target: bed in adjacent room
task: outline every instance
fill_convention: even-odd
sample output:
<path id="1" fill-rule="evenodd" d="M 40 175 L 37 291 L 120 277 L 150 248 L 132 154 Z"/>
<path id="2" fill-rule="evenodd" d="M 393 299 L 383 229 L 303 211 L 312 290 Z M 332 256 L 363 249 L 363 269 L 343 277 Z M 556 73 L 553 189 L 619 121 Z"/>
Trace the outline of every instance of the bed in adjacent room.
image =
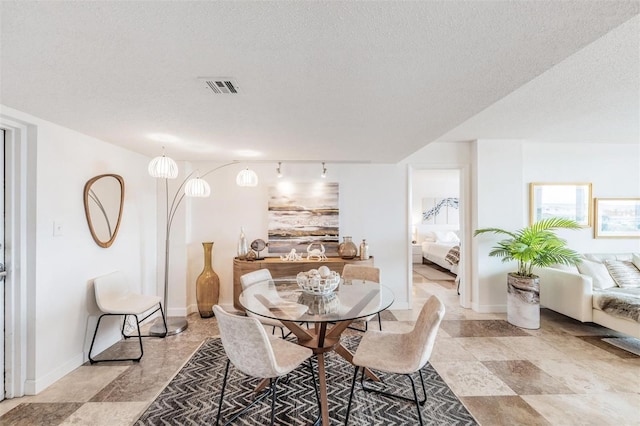
<path id="1" fill-rule="evenodd" d="M 422 254 L 424 259 L 440 266 L 450 271 L 456 275 L 458 271 L 459 255 L 459 247 L 460 241 L 458 237 L 453 231 L 445 232 L 436 231 L 427 235 L 422 243 Z"/>

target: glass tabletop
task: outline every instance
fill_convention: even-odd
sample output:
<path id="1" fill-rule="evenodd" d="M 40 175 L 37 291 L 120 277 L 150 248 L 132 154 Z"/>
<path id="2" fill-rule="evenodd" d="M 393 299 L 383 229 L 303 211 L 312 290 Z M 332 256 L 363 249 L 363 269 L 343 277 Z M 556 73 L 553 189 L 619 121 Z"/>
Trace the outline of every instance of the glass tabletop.
<path id="1" fill-rule="evenodd" d="M 258 315 L 278 320 L 302 322 L 328 322 L 352 320 L 373 315 L 389 307 L 394 302 L 394 296 L 391 290 L 376 282 L 360 280 L 341 281 L 338 287 L 332 292 L 326 295 L 317 295 L 304 292 L 297 284 L 295 278 L 285 278 L 268 280 L 257 283 L 248 288 L 241 293 L 239 299 L 240 304 L 248 311 Z"/>

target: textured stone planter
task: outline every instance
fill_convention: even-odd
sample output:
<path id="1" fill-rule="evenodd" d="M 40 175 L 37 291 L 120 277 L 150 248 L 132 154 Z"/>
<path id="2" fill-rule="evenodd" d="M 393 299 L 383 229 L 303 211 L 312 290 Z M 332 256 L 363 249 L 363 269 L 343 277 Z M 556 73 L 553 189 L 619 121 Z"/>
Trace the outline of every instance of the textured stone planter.
<path id="1" fill-rule="evenodd" d="M 523 277 L 513 273 L 508 273 L 508 280 L 507 311 L 507 319 L 509 323 L 522 328 L 531 329 L 540 329 L 540 294 L 539 277 Z"/>

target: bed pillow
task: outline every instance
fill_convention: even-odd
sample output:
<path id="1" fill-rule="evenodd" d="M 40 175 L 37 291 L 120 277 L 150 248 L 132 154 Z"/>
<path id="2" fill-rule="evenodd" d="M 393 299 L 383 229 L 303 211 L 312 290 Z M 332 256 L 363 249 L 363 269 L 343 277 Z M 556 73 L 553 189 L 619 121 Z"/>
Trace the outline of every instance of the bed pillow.
<path id="1" fill-rule="evenodd" d="M 583 259 L 577 266 L 579 273 L 592 277 L 594 289 L 605 289 L 613 287 L 616 287 L 616 283 L 611 276 L 605 264 Z"/>
<path id="2" fill-rule="evenodd" d="M 624 288 L 640 287 L 640 270 L 630 261 L 605 260 L 605 264 L 609 273 L 618 286 Z"/>
<path id="3" fill-rule="evenodd" d="M 434 242 L 437 240 L 436 233 L 431 231 L 427 231 L 429 232 L 425 232 L 423 241 L 426 242 Z"/>
<path id="4" fill-rule="evenodd" d="M 436 241 L 440 243 L 456 243 L 460 242 L 460 240 L 458 236 L 452 231 L 435 231 L 436 237 Z"/>

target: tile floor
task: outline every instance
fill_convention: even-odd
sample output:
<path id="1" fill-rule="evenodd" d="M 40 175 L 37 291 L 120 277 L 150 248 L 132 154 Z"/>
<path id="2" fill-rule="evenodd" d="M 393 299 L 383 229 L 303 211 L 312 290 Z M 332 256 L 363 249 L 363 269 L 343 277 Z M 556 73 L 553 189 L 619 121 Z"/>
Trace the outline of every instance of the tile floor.
<path id="1" fill-rule="evenodd" d="M 447 304 L 447 312 L 430 362 L 481 425 L 640 425 L 640 358 L 600 341 L 601 336 L 616 336 L 616 332 L 591 324 L 583 324 L 543 308 L 540 330 L 523 330 L 507 324 L 505 314 L 481 314 L 459 307 L 453 281 L 430 282 L 418 274 L 414 274 L 414 309 L 410 311 L 392 311 L 399 321 L 391 324 L 398 328 L 409 327 L 426 299 L 434 293 Z M 190 326 L 184 333 L 164 339 L 145 339 L 145 356 L 140 363 L 117 363 L 82 366 L 37 395 L 0 402 L 0 425 L 129 425 L 137 418 L 206 337 L 217 335 L 216 319 L 202 319 L 195 313 L 189 317 Z M 123 343 L 118 343 L 113 350 L 122 350 Z"/>

